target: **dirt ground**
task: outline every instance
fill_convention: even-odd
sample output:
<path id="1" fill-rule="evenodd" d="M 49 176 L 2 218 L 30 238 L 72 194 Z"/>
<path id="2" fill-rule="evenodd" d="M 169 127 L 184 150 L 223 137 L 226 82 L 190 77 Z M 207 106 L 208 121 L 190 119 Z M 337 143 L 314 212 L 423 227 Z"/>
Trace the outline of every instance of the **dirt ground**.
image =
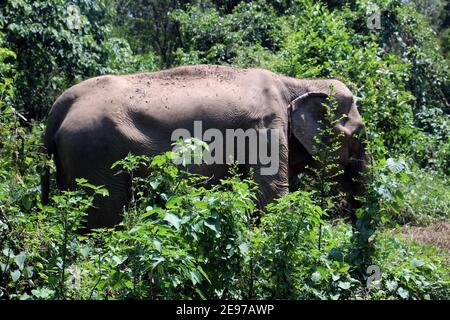
<path id="1" fill-rule="evenodd" d="M 435 246 L 450 251 L 450 222 L 446 221 L 434 223 L 428 226 L 422 227 L 413 226 L 405 225 L 400 229 L 395 231 L 395 233 L 400 235 L 404 238 L 408 240 L 418 242 Z"/>

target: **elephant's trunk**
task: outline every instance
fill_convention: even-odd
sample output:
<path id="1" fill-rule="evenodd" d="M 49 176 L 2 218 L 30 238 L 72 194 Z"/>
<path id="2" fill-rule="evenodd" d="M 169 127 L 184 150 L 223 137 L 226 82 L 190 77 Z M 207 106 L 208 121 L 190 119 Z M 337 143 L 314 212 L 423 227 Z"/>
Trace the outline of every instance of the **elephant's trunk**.
<path id="1" fill-rule="evenodd" d="M 358 141 L 352 149 L 350 153 L 351 157 L 346 169 L 347 177 L 350 181 L 351 188 L 348 194 L 348 200 L 351 212 L 351 217 L 353 222 L 356 222 L 356 210 L 362 206 L 361 198 L 365 193 L 367 189 L 368 177 L 368 159 L 366 149 L 366 144 L 364 140 L 364 142 Z"/>

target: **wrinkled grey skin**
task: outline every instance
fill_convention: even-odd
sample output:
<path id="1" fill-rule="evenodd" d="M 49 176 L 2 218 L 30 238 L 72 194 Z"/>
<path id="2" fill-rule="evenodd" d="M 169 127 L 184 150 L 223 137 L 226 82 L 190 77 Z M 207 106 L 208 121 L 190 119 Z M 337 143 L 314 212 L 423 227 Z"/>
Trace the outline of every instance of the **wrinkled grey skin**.
<path id="1" fill-rule="evenodd" d="M 172 130 L 184 127 L 192 132 L 194 120 L 203 120 L 203 132 L 209 128 L 227 129 L 277 128 L 281 131 L 279 153 L 280 165 L 278 173 L 271 176 L 260 176 L 258 165 L 242 165 L 241 169 L 245 172 L 251 167 L 255 168 L 255 180 L 260 184 L 259 203 L 261 207 L 288 192 L 288 178 L 304 170 L 306 164 L 315 165 L 311 155 L 314 151 L 312 136 L 317 132 L 318 122 L 323 115 L 324 98 L 313 97 L 297 102 L 292 113 L 292 135 L 288 134 L 288 105 L 297 98 L 309 92 L 329 93 L 329 84 L 333 85 L 338 105 L 338 116 L 347 115 L 335 129 L 345 133 L 339 153 L 339 166 L 347 172 L 339 177 L 339 185 L 350 197 L 363 191 L 363 185 L 353 181 L 365 168 L 363 144 L 354 136 L 363 126 L 351 92 L 342 82 L 333 79 L 315 80 L 302 80 L 286 77 L 261 69 L 242 69 L 220 66 L 199 65 L 176 68 L 159 72 L 117 76 L 108 75 L 89 79 L 70 88 L 57 99 L 50 112 L 47 129 L 44 138 L 44 145 L 49 155 L 53 155 L 57 170 L 57 186 L 60 190 L 73 188 L 76 178 L 82 177 L 97 185 L 104 185 L 109 189 L 110 197 L 95 199 L 96 208 L 88 216 L 87 228 L 111 227 L 121 221 L 121 211 L 131 198 L 129 178 L 123 175 L 114 175 L 111 165 L 129 153 L 153 155 L 172 149 L 170 141 Z M 196 172 L 212 177 L 212 183 L 216 182 L 227 173 L 227 165 L 201 165 L 196 168 Z M 48 200 L 48 174 L 43 180 L 43 200 Z"/>

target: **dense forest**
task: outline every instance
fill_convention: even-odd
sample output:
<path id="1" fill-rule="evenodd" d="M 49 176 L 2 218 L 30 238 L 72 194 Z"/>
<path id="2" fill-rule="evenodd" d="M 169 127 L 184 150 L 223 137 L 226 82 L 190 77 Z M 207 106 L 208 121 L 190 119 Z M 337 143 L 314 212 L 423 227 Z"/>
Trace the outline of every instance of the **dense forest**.
<path id="1" fill-rule="evenodd" d="M 450 299 L 450 293 L 450 68 L 450 2 L 443 0 L 356 0 L 352 1 L 272 0 L 160 0 L 35 0 L 6 0 L 0 7 L 0 299 Z M 106 189 L 81 179 L 77 190 L 59 191 L 52 185 L 49 204 L 42 205 L 40 179 L 47 164 L 54 176 L 55 166 L 42 150 L 42 138 L 49 110 L 57 97 L 67 88 L 88 78 L 100 75 L 153 71 L 189 64 L 216 64 L 240 67 L 257 67 L 295 78 L 338 78 L 353 92 L 366 127 L 370 163 L 367 191 L 361 198 L 362 206 L 356 212 L 356 224 L 340 212 L 332 181 L 319 171 L 314 180 L 299 175 L 292 183 L 292 192 L 271 204 L 261 214 L 255 205 L 254 196 L 258 187 L 250 177 L 241 176 L 232 165 L 229 177 L 213 188 L 204 188 L 200 177 L 185 172 L 171 162 L 169 153 L 150 158 L 130 155 L 116 164 L 131 175 L 140 166 L 148 166 L 150 176 L 133 180 L 135 195 L 118 228 L 94 230 L 86 234 L 78 232 L 95 195 L 108 196 Z"/>

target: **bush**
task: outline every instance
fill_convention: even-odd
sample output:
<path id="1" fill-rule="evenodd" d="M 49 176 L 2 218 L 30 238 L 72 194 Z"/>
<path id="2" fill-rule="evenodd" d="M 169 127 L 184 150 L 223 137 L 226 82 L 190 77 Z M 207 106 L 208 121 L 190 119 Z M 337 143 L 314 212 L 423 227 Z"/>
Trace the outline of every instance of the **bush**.
<path id="1" fill-rule="evenodd" d="M 449 202 L 450 198 L 448 177 L 438 172 L 429 170 L 420 169 L 412 160 L 406 161 L 401 158 L 396 159 L 390 158 L 386 160 L 380 160 L 378 166 L 372 169 L 373 175 L 367 194 L 362 198 L 366 206 L 361 210 L 361 215 L 372 216 L 374 224 L 389 226 L 410 223 L 416 225 L 423 225 L 448 219 L 450 212 Z"/>
<path id="2" fill-rule="evenodd" d="M 109 38 L 104 45 L 104 49 L 108 54 L 105 66 L 109 73 L 123 74 L 147 71 L 157 71 L 157 63 L 155 55 L 151 52 L 141 55 L 134 55 L 127 41 L 121 38 Z"/>
<path id="3" fill-rule="evenodd" d="M 17 71 L 16 94 L 15 106 L 17 110 L 22 113 L 28 118 L 39 120 L 44 118 L 54 101 L 61 92 L 70 86 L 88 77 L 114 72 L 127 72 L 136 71 L 131 66 L 138 63 L 134 62 L 127 42 L 122 39 L 110 39 L 112 31 L 110 23 L 112 14 L 105 1 L 74 1 L 62 0 L 40 1 L 25 1 L 11 0 L 1 5 L 0 22 L 0 30 L 5 34 L 6 46 L 17 54 L 17 59 L 13 62 Z"/>
<path id="4" fill-rule="evenodd" d="M 401 224 L 409 223 L 422 225 L 441 220 L 448 219 L 450 214 L 450 182 L 448 177 L 434 171 L 426 170 L 421 170 L 413 166 L 410 173 L 410 180 L 399 184 L 398 188 L 404 195 L 404 203 L 401 210 L 397 214 L 393 214 L 393 219 Z"/>
<path id="5" fill-rule="evenodd" d="M 4 299 L 123 299 L 131 298 L 148 299 L 243 299 L 323 299 L 376 298 L 444 298 L 448 294 L 449 280 L 438 257 L 427 258 L 408 245 L 383 238 L 370 245 L 375 246 L 369 261 L 355 254 L 354 233 L 349 225 L 339 222 L 330 223 L 323 220 L 326 214 L 314 201 L 310 193 L 299 191 L 290 194 L 268 207 L 259 224 L 255 224 L 254 185 L 250 180 L 244 180 L 232 169 L 229 177 L 210 189 L 204 187 L 204 178 L 190 174 L 172 165 L 173 152 L 149 158 L 130 155 L 116 164 L 124 174 L 133 174 L 134 198 L 117 230 L 99 229 L 87 235 L 77 233 L 95 194 L 107 197 L 107 191 L 80 179 L 79 184 L 83 190 L 63 192 L 53 196 L 51 206 L 38 205 L 24 211 L 20 203 L 11 200 L 8 207 L 3 207 L 2 230 L 2 246 L 0 254 L 0 292 Z M 368 290 L 366 269 L 372 263 L 383 269 L 382 287 Z M 148 168 L 149 176 L 134 176 L 143 165 Z M 386 255 L 394 257 L 407 256 L 408 260 L 388 259 Z"/>
<path id="6" fill-rule="evenodd" d="M 232 64 L 242 66 L 258 65 L 259 56 L 264 55 L 266 50 L 274 48 L 275 44 L 272 38 L 273 29 L 277 28 L 275 12 L 271 6 L 262 1 L 241 2 L 234 7 L 231 14 L 222 15 L 220 10 L 213 6 L 203 9 L 196 6 L 192 6 L 185 10 L 176 10 L 171 14 L 171 18 L 180 25 L 182 47 L 177 49 L 175 57 L 175 64 L 192 64 L 199 63 L 222 64 Z"/>

